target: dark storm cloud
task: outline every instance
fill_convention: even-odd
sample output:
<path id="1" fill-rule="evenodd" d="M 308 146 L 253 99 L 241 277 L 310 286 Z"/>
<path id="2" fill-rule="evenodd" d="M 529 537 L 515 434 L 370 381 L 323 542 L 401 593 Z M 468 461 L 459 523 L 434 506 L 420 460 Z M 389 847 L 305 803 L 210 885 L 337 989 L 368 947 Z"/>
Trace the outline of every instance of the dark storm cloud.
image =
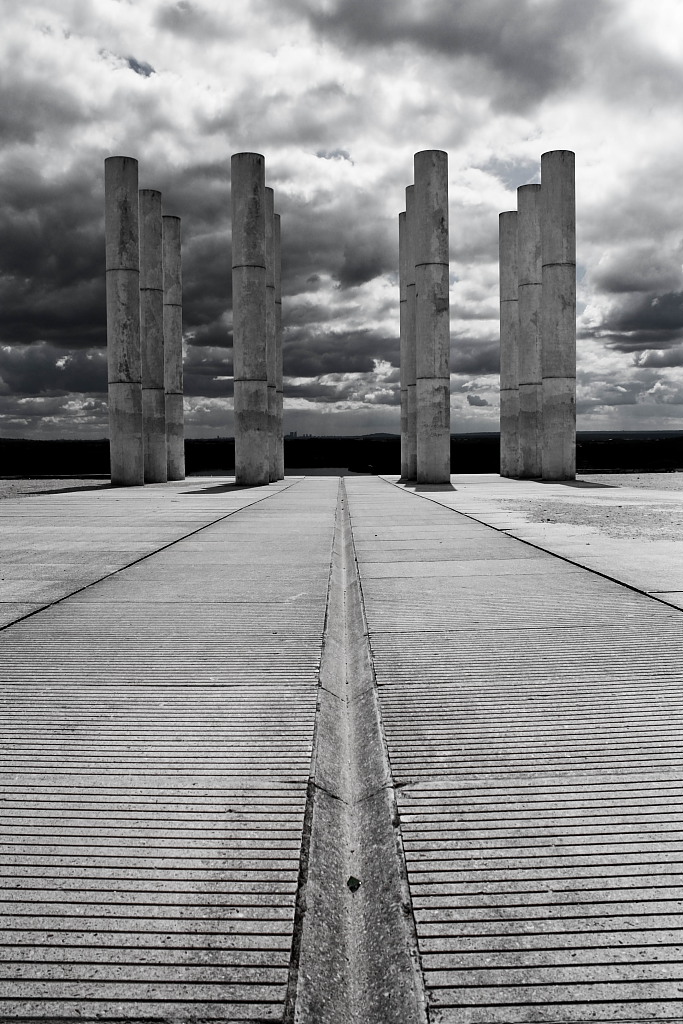
<path id="1" fill-rule="evenodd" d="M 339 274 L 339 282 L 342 289 L 352 288 L 366 283 L 383 274 L 392 271 L 396 262 L 396 256 L 394 248 L 386 237 L 377 237 L 374 233 L 361 235 L 345 246 L 342 265 Z"/>
<path id="2" fill-rule="evenodd" d="M 358 373 L 372 372 L 376 360 L 383 360 L 397 367 L 399 356 L 399 339 L 370 329 L 354 331 L 330 331 L 318 336 L 300 328 L 295 331 L 285 331 L 283 342 L 284 373 L 291 377 L 314 377 L 335 372 Z"/>
<path id="3" fill-rule="evenodd" d="M 480 407 L 489 406 L 490 404 L 488 400 L 479 395 L 475 394 L 468 393 L 466 397 L 467 397 L 467 403 L 471 406 Z"/>
<path id="4" fill-rule="evenodd" d="M 624 353 L 635 353 L 650 349 L 666 349 L 679 345 L 683 337 L 683 290 L 656 295 L 648 294 L 636 294 L 627 296 L 608 311 L 599 327 L 590 331 L 606 341 L 610 348 Z"/>
<path id="5" fill-rule="evenodd" d="M 220 397 L 230 397 L 233 393 L 233 382 L 231 378 L 233 373 L 232 357 L 225 354 L 224 350 L 217 347 L 209 348 L 196 347 L 191 342 L 187 347 L 184 362 L 184 393 L 189 396 Z"/>
<path id="6" fill-rule="evenodd" d="M 683 344 L 680 344 L 673 348 L 668 350 L 653 350 L 637 353 L 634 356 L 635 365 L 642 367 L 647 367 L 658 368 L 683 366 Z"/>
<path id="7" fill-rule="evenodd" d="M 599 291 L 609 294 L 662 292 L 668 290 L 674 290 L 683 283 L 683 275 L 681 269 L 681 253 L 663 249 L 654 243 L 646 242 L 615 249 L 590 272 L 590 284 Z"/>
<path id="8" fill-rule="evenodd" d="M 31 345 L 18 345 L 10 347 L 0 347 L 0 378 L 11 391 L 19 395 L 60 395 L 68 393 L 104 393 L 107 389 L 107 374 L 106 353 L 102 351 L 89 352 L 60 347 L 43 342 Z"/>
<path id="9" fill-rule="evenodd" d="M 400 404 L 400 390 L 397 383 L 390 382 L 391 386 L 379 386 L 374 379 L 360 378 L 340 379 L 331 383 L 321 383 L 314 381 L 296 384 L 286 380 L 284 387 L 285 399 L 305 399 L 326 404 L 345 402 L 361 402 L 372 405 L 382 405 L 395 406 Z"/>
<path id="10" fill-rule="evenodd" d="M 499 372 L 500 362 L 499 342 L 498 338 L 486 341 L 461 337 L 451 339 L 450 366 L 451 373 L 477 376 Z"/>
<path id="11" fill-rule="evenodd" d="M 291 0 L 294 6 L 307 13 L 312 25 L 321 33 L 359 45 L 385 48 L 394 42 L 447 57 L 475 58 L 483 61 L 491 75 L 490 88 L 496 89 L 499 106 L 518 109 L 532 103 L 575 80 L 581 74 L 581 60 L 586 40 L 614 9 L 610 0 L 545 0 L 544 4 L 529 0 L 425 0 L 418 4 L 408 0 L 337 0 L 321 9 L 306 0 Z"/>
<path id="12" fill-rule="evenodd" d="M 143 77 L 149 77 L 153 74 L 155 74 L 155 69 L 147 62 L 137 60 L 133 57 L 128 57 L 127 60 L 128 67 L 137 74 Z"/>

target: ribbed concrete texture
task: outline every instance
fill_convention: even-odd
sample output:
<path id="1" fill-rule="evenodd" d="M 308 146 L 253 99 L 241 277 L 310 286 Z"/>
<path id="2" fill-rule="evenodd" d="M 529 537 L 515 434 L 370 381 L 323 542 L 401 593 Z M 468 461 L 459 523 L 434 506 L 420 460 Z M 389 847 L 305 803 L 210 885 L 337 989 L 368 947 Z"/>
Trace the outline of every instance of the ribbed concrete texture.
<path id="1" fill-rule="evenodd" d="M 277 468 L 277 388 L 276 315 L 274 229 L 274 189 L 267 187 L 265 191 L 265 250 L 266 272 L 266 344 L 267 392 L 268 450 L 269 480 L 272 482 L 278 479 Z"/>
<path id="2" fill-rule="evenodd" d="M 500 331 L 500 475 L 508 477 L 517 477 L 519 470 L 519 431 L 518 308 L 517 212 L 509 211 L 499 215 Z"/>
<path id="3" fill-rule="evenodd" d="M 179 217 L 164 215 L 162 219 L 164 302 L 164 373 L 167 467 L 168 481 L 178 481 L 185 479 L 184 434 L 182 324 L 182 272 L 181 249 L 181 221 Z"/>
<path id="4" fill-rule="evenodd" d="M 232 253 L 233 332 L 235 441 L 235 478 L 239 485 L 262 485 L 269 483 L 269 456 L 267 350 L 266 344 L 267 326 L 265 229 L 266 211 L 265 186 L 265 162 L 262 154 L 241 153 L 231 156 Z"/>
<path id="5" fill-rule="evenodd" d="M 283 369 L 282 324 L 282 285 L 281 262 L 281 217 L 278 213 L 274 215 L 273 231 L 275 296 L 275 359 L 276 381 L 276 476 L 277 480 L 282 480 L 285 474 L 284 459 L 283 426 Z"/>
<path id="6" fill-rule="evenodd" d="M 164 305 L 162 219 L 162 196 L 158 190 L 144 189 L 139 192 L 140 240 L 140 324 L 141 342 L 144 478 L 146 483 L 167 482 L 167 462 L 164 375 Z"/>
<path id="7" fill-rule="evenodd" d="M 406 207 L 405 238 L 406 258 L 406 358 L 405 373 L 407 412 L 406 430 L 407 434 L 407 455 L 406 480 L 415 480 L 417 476 L 417 408 L 416 385 L 416 295 L 415 272 L 415 193 L 414 184 L 405 189 Z"/>
<path id="8" fill-rule="evenodd" d="M 449 295 L 449 226 L 447 153 L 436 150 L 426 150 L 414 155 L 414 216 L 412 220 L 414 244 L 416 313 L 416 422 L 417 482 L 424 484 L 448 483 L 450 475 L 450 396 L 449 373 L 450 338 Z"/>
<path id="9" fill-rule="evenodd" d="M 575 156 L 573 152 L 560 150 L 542 154 L 541 164 L 542 316 L 543 435 L 542 470 L 543 480 L 573 480 L 576 472 L 576 224 L 575 201 Z"/>
<path id="10" fill-rule="evenodd" d="M 680 871 L 683 770 L 680 693 L 683 640 L 680 611 L 504 535 L 442 505 L 379 480 L 346 480 L 382 719 L 393 778 L 432 1024 L 609 1021 L 681 1020 L 682 997 L 683 890 Z"/>
<path id="11" fill-rule="evenodd" d="M 541 247 L 541 185 L 532 184 L 519 187 L 517 191 L 518 201 L 518 358 L 519 380 L 519 477 L 524 478 L 536 478 L 542 475 L 543 428 L 543 391 L 541 357 L 542 353 L 542 270 Z"/>
<path id="12" fill-rule="evenodd" d="M 338 481 L 318 479 L 254 493 L 203 480 L 160 489 L 146 502 L 110 491 L 22 501 L 29 510 L 17 533 L 34 532 L 34 553 L 61 566 L 79 543 L 83 563 L 101 548 L 114 569 L 134 546 L 141 560 L 59 602 L 35 615 L 5 628 L 0 637 L 3 691 L 2 764 L 3 963 L 0 967 L 0 1020 L 282 1020 L 288 981 Z M 108 545 L 127 548 L 121 559 Z"/>
<path id="13" fill-rule="evenodd" d="M 140 334 L 138 175 L 137 161 L 124 155 L 105 159 L 105 228 L 108 384 L 111 479 L 114 485 L 138 485 L 144 483 Z"/>

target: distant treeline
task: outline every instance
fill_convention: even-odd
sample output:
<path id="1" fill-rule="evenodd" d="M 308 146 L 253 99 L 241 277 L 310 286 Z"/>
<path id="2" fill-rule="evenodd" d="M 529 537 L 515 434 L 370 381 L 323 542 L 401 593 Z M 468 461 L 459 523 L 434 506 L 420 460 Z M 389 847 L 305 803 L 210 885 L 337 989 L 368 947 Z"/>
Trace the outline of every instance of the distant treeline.
<path id="1" fill-rule="evenodd" d="M 683 470 L 683 431 L 661 432 L 579 432 L 577 436 L 577 467 L 580 472 L 659 472 Z M 345 470 L 358 473 L 400 473 L 400 438 L 394 435 L 367 435 L 355 437 L 306 437 L 285 439 L 285 464 L 288 471 L 315 469 Z M 109 474 L 109 446 L 107 440 L 50 440 L 0 439 L 0 477 L 52 476 L 96 476 Z M 495 433 L 453 435 L 451 439 L 451 467 L 453 473 L 496 473 L 499 467 L 499 435 Z M 234 438 L 186 439 L 186 467 L 188 474 L 229 473 L 234 470 Z"/>

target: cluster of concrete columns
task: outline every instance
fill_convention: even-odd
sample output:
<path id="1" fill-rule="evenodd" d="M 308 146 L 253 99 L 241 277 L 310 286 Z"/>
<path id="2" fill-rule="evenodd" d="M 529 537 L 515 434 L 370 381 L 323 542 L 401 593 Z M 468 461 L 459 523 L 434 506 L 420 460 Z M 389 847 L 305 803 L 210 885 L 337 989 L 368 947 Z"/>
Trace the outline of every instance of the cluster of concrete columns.
<path id="1" fill-rule="evenodd" d="M 239 153 L 231 157 L 233 337 L 235 443 L 235 482 L 242 485 L 261 485 L 284 478 L 282 338 L 280 216 L 274 213 L 274 191 L 265 186 L 265 159 L 260 153 Z"/>
<path id="2" fill-rule="evenodd" d="M 179 218 L 162 214 L 162 197 L 160 191 L 138 188 L 138 162 L 133 158 L 117 156 L 105 160 L 105 214 L 108 370 L 111 482 L 116 485 L 137 485 L 185 479 L 183 401 L 181 248 Z"/>
<path id="3" fill-rule="evenodd" d="M 569 151 L 553 151 L 541 155 L 541 183 L 518 187 L 518 210 L 501 213 L 499 224 L 500 262 L 500 474 L 514 478 L 575 479 L 576 466 L 576 308 L 575 155 Z"/>
<path id="4" fill-rule="evenodd" d="M 404 482 L 415 481 L 419 484 L 441 484 L 450 482 L 450 380 L 449 365 L 450 343 L 449 278 L 448 164 L 446 152 L 428 149 L 414 155 L 414 184 L 406 187 L 406 210 L 399 215 L 400 355 L 401 421 L 401 477 Z"/>

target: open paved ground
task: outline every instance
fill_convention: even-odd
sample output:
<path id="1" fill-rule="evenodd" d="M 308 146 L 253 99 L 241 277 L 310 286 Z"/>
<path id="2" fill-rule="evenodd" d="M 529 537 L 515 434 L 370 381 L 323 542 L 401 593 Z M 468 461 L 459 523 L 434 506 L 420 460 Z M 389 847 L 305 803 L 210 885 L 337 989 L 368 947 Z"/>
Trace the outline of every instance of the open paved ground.
<path id="1" fill-rule="evenodd" d="M 0 501 L 0 630 L 3 937 L 0 956 L 0 1021 L 184 1021 L 427 1022 L 437 1024 L 683 1020 L 683 742 L 681 731 L 683 660 L 683 492 L 592 478 L 573 486 L 454 476 L 452 489 L 408 490 L 389 478 L 316 476 L 245 490 L 213 477 L 128 490 L 78 484 Z"/>

